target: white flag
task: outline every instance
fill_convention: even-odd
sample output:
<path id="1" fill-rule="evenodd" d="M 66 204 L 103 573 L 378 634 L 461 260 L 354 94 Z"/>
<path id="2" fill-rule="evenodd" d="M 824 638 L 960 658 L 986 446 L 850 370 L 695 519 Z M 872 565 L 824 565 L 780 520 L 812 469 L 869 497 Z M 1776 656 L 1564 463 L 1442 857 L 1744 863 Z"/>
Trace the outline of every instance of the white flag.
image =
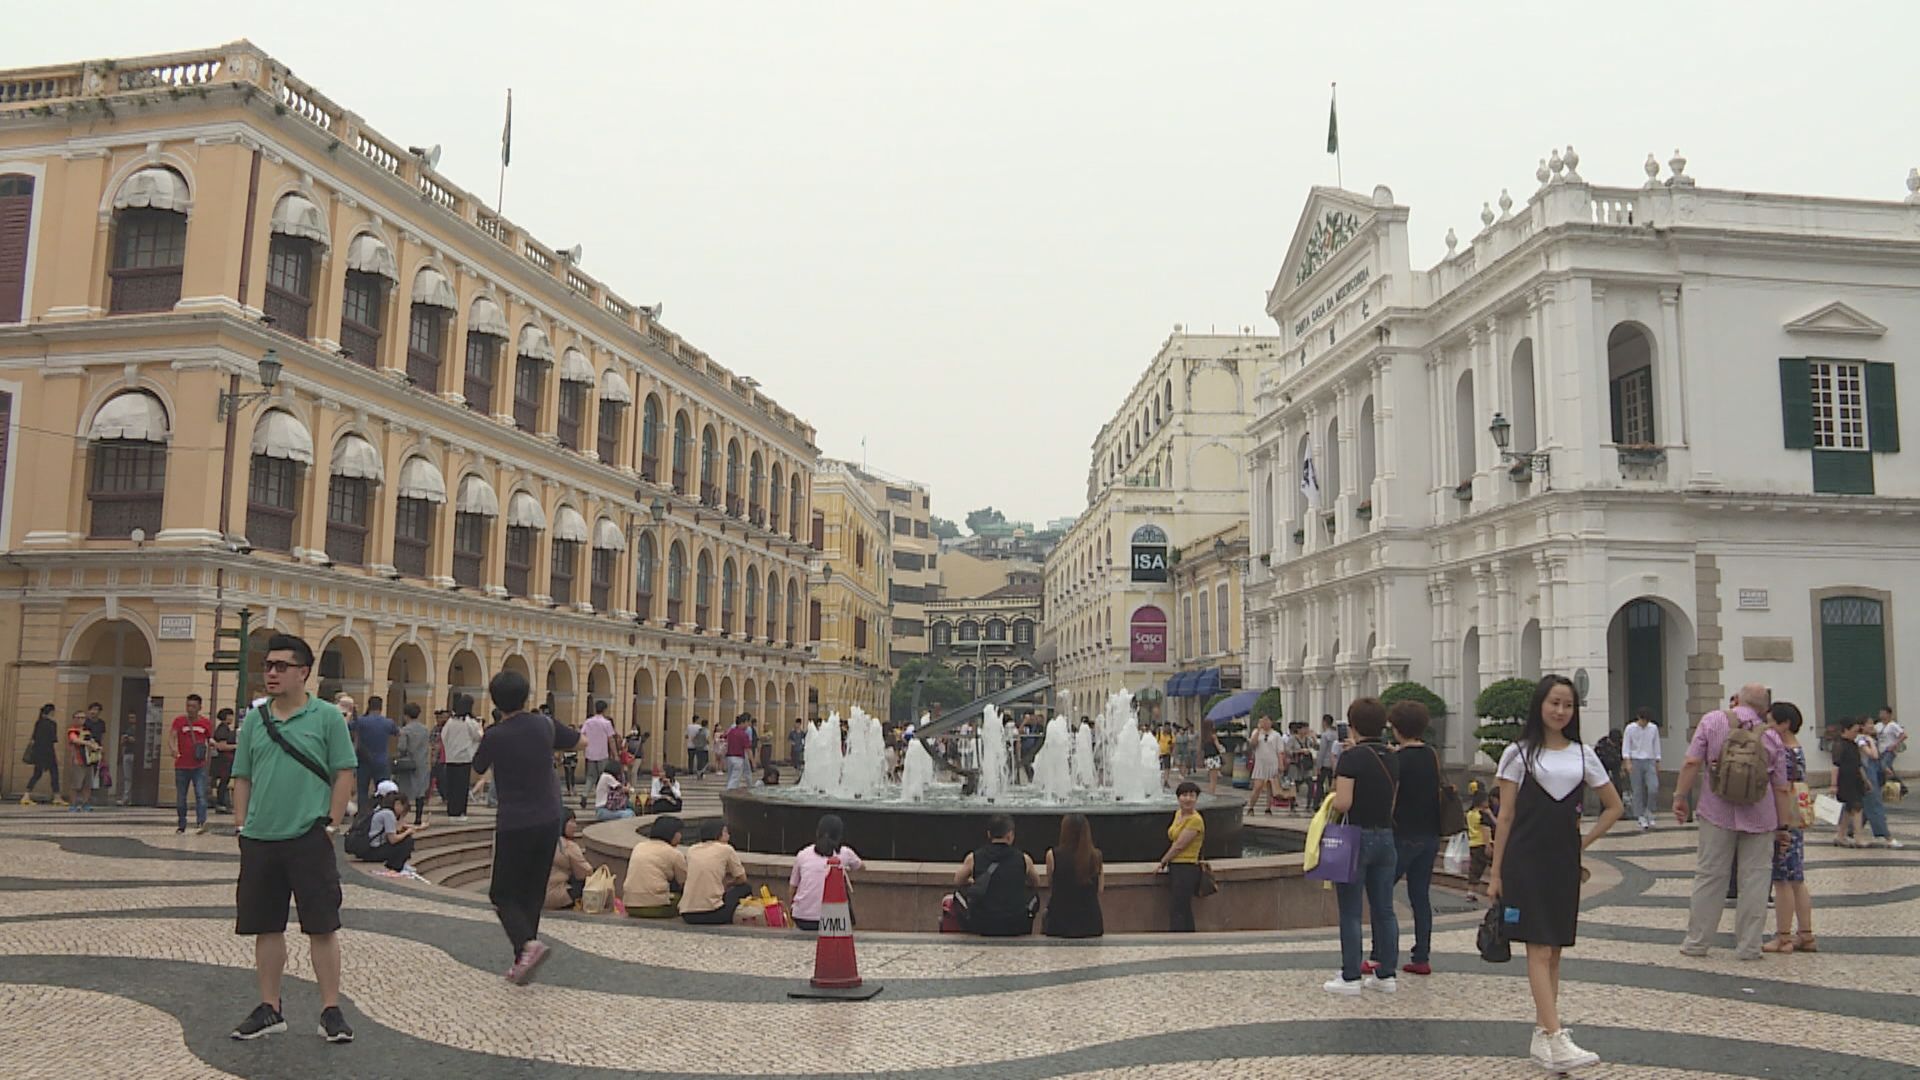
<path id="1" fill-rule="evenodd" d="M 1301 490 L 1310 510 L 1319 511 L 1321 503 L 1321 495 L 1310 444 L 1302 464 Z"/>

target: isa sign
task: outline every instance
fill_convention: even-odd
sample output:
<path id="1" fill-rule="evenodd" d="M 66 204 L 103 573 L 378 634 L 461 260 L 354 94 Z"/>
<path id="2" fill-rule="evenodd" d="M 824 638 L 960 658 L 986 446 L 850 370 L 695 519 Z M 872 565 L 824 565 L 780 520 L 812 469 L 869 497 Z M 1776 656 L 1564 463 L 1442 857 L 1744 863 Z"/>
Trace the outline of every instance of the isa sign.
<path id="1" fill-rule="evenodd" d="M 1157 606 L 1147 605 L 1136 610 L 1129 620 L 1130 650 L 1130 661 L 1134 663 L 1153 664 L 1165 663 L 1167 658 L 1168 623 L 1165 613 Z"/>
<path id="2" fill-rule="evenodd" d="M 1168 559 L 1169 543 L 1167 533 L 1157 525 L 1145 524 L 1135 529 L 1130 539 L 1131 558 L 1130 563 L 1130 581 L 1135 582 L 1166 582 L 1168 578 Z"/>

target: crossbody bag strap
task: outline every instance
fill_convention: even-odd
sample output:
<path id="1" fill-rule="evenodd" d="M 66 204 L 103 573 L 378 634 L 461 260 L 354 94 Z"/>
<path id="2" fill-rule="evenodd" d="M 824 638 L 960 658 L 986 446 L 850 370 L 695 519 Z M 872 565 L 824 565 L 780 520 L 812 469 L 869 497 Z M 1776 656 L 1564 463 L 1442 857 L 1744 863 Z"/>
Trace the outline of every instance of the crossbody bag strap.
<path id="1" fill-rule="evenodd" d="M 291 744 L 280 730 L 278 725 L 265 707 L 257 707 L 255 711 L 259 715 L 264 729 L 277 746 L 304 767 L 324 784 L 331 787 L 333 781 L 331 775 L 317 762 L 304 752 Z"/>
<path id="2" fill-rule="evenodd" d="M 1399 783 L 1393 776 L 1390 770 L 1386 769 L 1383 757 L 1379 750 L 1370 747 L 1370 753 L 1374 758 L 1377 764 L 1387 776 L 1392 790 L 1389 818 L 1391 819 L 1397 809 L 1397 800 Z"/>
<path id="3" fill-rule="evenodd" d="M 1429 744 L 1425 744 L 1434 760 L 1437 778 L 1436 791 L 1436 802 L 1439 809 L 1443 812 L 1446 802 L 1446 789 L 1448 785 L 1445 779 L 1444 768 L 1436 750 Z"/>

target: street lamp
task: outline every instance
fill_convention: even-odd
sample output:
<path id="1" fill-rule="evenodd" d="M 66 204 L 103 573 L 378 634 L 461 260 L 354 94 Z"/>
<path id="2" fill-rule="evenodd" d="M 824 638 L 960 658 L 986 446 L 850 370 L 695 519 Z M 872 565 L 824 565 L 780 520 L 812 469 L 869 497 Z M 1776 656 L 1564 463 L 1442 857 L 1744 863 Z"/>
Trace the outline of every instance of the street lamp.
<path id="1" fill-rule="evenodd" d="M 657 524 L 664 522 L 667 516 L 668 508 L 664 499 L 656 495 L 649 505 L 649 513 L 653 521 Z"/>
<path id="2" fill-rule="evenodd" d="M 257 378 L 262 390 L 244 393 L 238 392 L 238 374 L 233 375 L 230 389 L 219 392 L 216 419 L 225 421 L 244 404 L 270 397 L 278 383 L 283 366 L 275 350 L 268 349 L 258 362 Z"/>
<path id="3" fill-rule="evenodd" d="M 1548 452 L 1543 450 L 1530 450 L 1518 453 L 1510 452 L 1513 425 L 1503 414 L 1497 411 L 1488 429 L 1499 452 L 1503 464 L 1508 462 L 1523 463 L 1533 472 L 1550 477 L 1550 458 Z"/>

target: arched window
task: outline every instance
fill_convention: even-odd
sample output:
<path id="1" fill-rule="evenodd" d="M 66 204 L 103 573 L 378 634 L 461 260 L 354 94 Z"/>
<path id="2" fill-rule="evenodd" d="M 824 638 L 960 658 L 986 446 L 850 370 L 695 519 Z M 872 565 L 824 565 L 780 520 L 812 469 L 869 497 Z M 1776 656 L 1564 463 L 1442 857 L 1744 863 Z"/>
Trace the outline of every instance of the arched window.
<path id="1" fill-rule="evenodd" d="M 1031 620 L 1021 619 L 1015 621 L 1013 625 L 1014 641 L 1015 645 L 1024 645 L 1031 646 L 1034 642 L 1034 624 Z"/>
<path id="2" fill-rule="evenodd" d="M 390 250 L 375 236 L 363 233 L 355 237 L 348 247 L 343 292 L 342 316 L 339 334 L 342 351 L 349 360 L 369 368 L 378 368 L 386 318 L 386 307 L 389 288 L 398 281 L 398 269 Z"/>
<path id="3" fill-rule="evenodd" d="M 864 531 L 856 531 L 855 542 L 855 567 L 864 568 L 866 564 L 866 535 Z"/>
<path id="4" fill-rule="evenodd" d="M 267 277 L 262 304 L 263 314 L 271 319 L 276 330 L 301 339 L 309 337 L 315 257 L 327 245 L 328 234 L 319 209 L 313 202 L 299 194 L 288 194 L 279 200 L 271 217 Z"/>
<path id="5" fill-rule="evenodd" d="M 777 575 L 769 574 L 766 585 L 766 608 L 764 630 L 764 635 L 770 643 L 777 638 L 777 625 L 781 602 L 780 583 Z"/>
<path id="6" fill-rule="evenodd" d="M 1169 418 L 1174 414 L 1174 391 L 1172 382 L 1169 378 L 1165 383 L 1164 387 L 1163 396 L 1166 411 Z"/>
<path id="7" fill-rule="evenodd" d="M 624 411 L 632 400 L 631 391 L 623 374 L 618 367 L 610 367 L 601 373 L 598 386 L 599 406 L 596 428 L 596 452 L 602 463 L 618 465 L 623 463 L 619 461 Z"/>
<path id="8" fill-rule="evenodd" d="M 944 648 L 951 646 L 952 636 L 952 630 L 950 624 L 943 622 L 933 624 L 932 631 L 932 644 L 937 647 Z"/>
<path id="9" fill-rule="evenodd" d="M 771 466 L 768 503 L 768 526 L 770 530 L 777 533 L 781 531 L 783 500 L 783 473 L 781 465 L 776 462 Z"/>
<path id="10" fill-rule="evenodd" d="M 1455 417 L 1455 475 L 1460 479 L 1456 491 L 1470 499 L 1473 479 L 1477 471 L 1476 438 L 1480 431 L 1480 425 L 1476 423 L 1474 383 L 1473 371 L 1464 371 L 1456 384 Z"/>
<path id="11" fill-rule="evenodd" d="M 695 615 L 694 621 L 696 626 L 702 629 L 710 628 L 713 569 L 710 554 L 703 550 L 697 556 L 694 597 Z"/>
<path id="12" fill-rule="evenodd" d="M 757 572 L 750 568 L 745 572 L 744 597 L 744 620 L 742 628 L 743 637 L 750 638 L 754 635 L 759 616 L 759 583 Z"/>
<path id="13" fill-rule="evenodd" d="M 512 413 L 516 427 L 531 432 L 539 431 L 546 378 L 552 366 L 553 352 L 546 333 L 538 326 L 528 324 L 522 328 L 518 341 L 514 380 Z"/>
<path id="14" fill-rule="evenodd" d="M 1359 415 L 1357 435 L 1358 494 L 1364 505 L 1371 507 L 1373 483 L 1376 477 L 1377 460 L 1375 409 L 1373 397 L 1369 396 L 1363 401 Z M 1271 475 L 1268 479 L 1269 490 L 1271 486 Z"/>
<path id="15" fill-rule="evenodd" d="M 789 577 L 786 586 L 786 611 L 784 627 L 785 631 L 784 642 L 789 648 L 795 644 L 801 591 L 798 577 Z"/>
<path id="16" fill-rule="evenodd" d="M 743 516 L 745 510 L 742 490 L 743 482 L 743 467 L 741 447 L 737 439 L 729 439 L 726 449 L 725 507 L 727 513 L 737 518 Z"/>
<path id="17" fill-rule="evenodd" d="M 464 379 L 462 392 L 467 408 L 489 416 L 493 411 L 494 389 L 497 383 L 499 360 L 511 331 L 498 304 L 486 297 L 477 297 L 470 306 L 465 347 Z"/>
<path id="18" fill-rule="evenodd" d="M 971 697 L 979 697 L 977 670 L 971 665 L 964 665 L 958 671 L 959 679 L 966 693 Z"/>
<path id="19" fill-rule="evenodd" d="M 1529 452 L 1538 448 L 1540 442 L 1535 404 L 1536 391 L 1532 340 L 1522 339 L 1512 356 L 1510 385 L 1512 398 L 1508 414 L 1511 419 L 1511 445 L 1516 452 Z"/>
<path id="20" fill-rule="evenodd" d="M 994 642 L 1002 642 L 1006 640 L 1007 628 L 1005 621 L 998 619 L 991 619 L 986 624 L 986 640 Z"/>
<path id="21" fill-rule="evenodd" d="M 980 640 L 980 627 L 978 623 L 970 619 L 961 622 L 959 626 L 959 640 L 963 642 L 972 642 Z"/>
<path id="22" fill-rule="evenodd" d="M 453 554 L 453 575 L 456 582 L 464 587 L 478 589 L 484 584 L 493 524 L 500 512 L 497 495 L 491 484 L 477 475 L 468 475 L 461 480 L 456 494 Z M 439 475 L 424 459 L 414 458 L 408 464 L 408 470 L 418 465 L 430 470 L 436 481 Z M 431 509 L 423 502 L 418 508 L 423 520 L 430 522 Z M 407 491 L 405 485 L 407 472 L 403 470 L 402 503 L 406 501 Z M 424 566 L 425 548 L 422 544 L 420 555 Z M 408 509 L 402 505 L 402 516 Z"/>
<path id="23" fill-rule="evenodd" d="M 336 565 L 364 566 L 373 489 L 382 481 L 383 469 L 379 451 L 366 438 L 349 433 L 337 440 L 330 462 L 325 551 Z"/>
<path id="24" fill-rule="evenodd" d="M 514 493 L 508 504 L 506 551 L 504 557 L 504 585 L 510 597 L 524 598 L 531 595 L 531 572 L 537 547 L 537 534 L 545 529 L 547 524 L 544 512 L 532 496 L 524 491 Z"/>
<path id="25" fill-rule="evenodd" d="M 571 506 L 561 505 L 555 513 L 550 548 L 548 594 L 554 604 L 564 606 L 574 604 L 576 597 L 574 583 L 578 576 L 580 551 L 590 538 L 585 519 Z"/>
<path id="26" fill-rule="evenodd" d="M 747 494 L 749 520 L 754 526 L 758 527 L 764 524 L 764 516 L 762 500 L 763 461 L 760 452 L 756 450 L 751 455 L 749 460 Z"/>
<path id="27" fill-rule="evenodd" d="M 719 451 L 715 429 L 710 424 L 702 429 L 700 448 L 700 500 L 703 504 L 716 507 L 721 506 L 721 494 L 718 481 Z"/>
<path id="28" fill-rule="evenodd" d="M 306 427 L 289 413 L 276 409 L 262 412 L 256 424 L 251 453 L 246 522 L 248 541 L 255 549 L 288 552 L 293 546 L 304 467 L 313 463 L 312 442 Z"/>
<path id="29" fill-rule="evenodd" d="M 801 476 L 797 472 L 790 476 L 788 514 L 789 538 L 798 543 L 800 525 L 802 517 L 803 493 Z"/>
<path id="30" fill-rule="evenodd" d="M 1659 441 L 1654 406 L 1653 340 L 1643 328 L 1635 324 L 1623 323 L 1613 328 L 1608 337 L 1608 369 L 1613 442 L 1620 445 L 1655 445 Z"/>
<path id="31" fill-rule="evenodd" d="M 611 593 L 619 554 L 626 549 L 626 538 L 621 528 L 610 518 L 603 516 L 594 523 L 590 573 L 590 604 L 596 611 L 605 612 L 612 610 Z"/>
<path id="32" fill-rule="evenodd" d="M 653 535 L 650 531 L 642 531 L 635 546 L 635 563 L 636 585 L 635 610 L 641 618 L 651 618 L 654 614 L 653 600 L 656 588 L 656 563 L 657 557 Z"/>
<path id="33" fill-rule="evenodd" d="M 119 394 L 102 405 L 89 430 L 90 461 L 88 499 L 91 511 L 89 537 L 101 539 L 127 539 L 136 528 L 151 540 L 161 531 L 170 429 L 166 411 L 157 398 L 140 390 Z"/>
<path id="34" fill-rule="evenodd" d="M 596 380 L 591 363 L 581 350 L 570 346 L 564 351 L 561 362 L 556 433 L 561 445 L 576 451 L 582 450 L 582 431 L 586 414 L 587 395 Z"/>
<path id="35" fill-rule="evenodd" d="M 650 393 L 645 400 L 643 407 L 641 442 L 641 474 L 648 482 L 658 483 L 660 479 L 660 441 L 662 437 L 662 407 L 658 396 Z"/>
<path id="36" fill-rule="evenodd" d="M 692 447 L 690 421 L 687 413 L 683 410 L 675 413 L 671 469 L 673 489 L 678 493 L 684 495 L 689 493 L 689 459 Z"/>
<path id="37" fill-rule="evenodd" d="M 670 623 L 679 624 L 682 619 L 685 589 L 686 565 L 684 551 L 679 542 L 675 540 L 670 547 L 667 571 L 666 590 L 667 618 Z"/>
<path id="38" fill-rule="evenodd" d="M 722 564 L 720 598 L 720 628 L 723 634 L 729 634 L 735 629 L 735 600 L 738 584 L 735 563 L 730 557 L 723 560 Z"/>
<path id="39" fill-rule="evenodd" d="M 986 693 L 995 693 L 1005 689 L 1007 672 L 1004 667 L 997 665 L 989 665 L 986 670 Z"/>
<path id="40" fill-rule="evenodd" d="M 163 167 L 147 167 L 136 172 L 122 184 L 114 199 L 110 313 L 169 311 L 180 300 L 190 202 L 188 188 L 180 174 Z"/>
<path id="41" fill-rule="evenodd" d="M 410 313 L 406 372 L 412 384 L 430 393 L 439 394 L 447 331 L 452 315 L 457 308 L 457 298 L 447 277 L 429 266 L 420 270 L 414 280 Z"/>
<path id="42" fill-rule="evenodd" d="M 817 643 L 823 640 L 823 610 L 821 602 L 817 600 L 809 601 L 809 641 Z"/>

